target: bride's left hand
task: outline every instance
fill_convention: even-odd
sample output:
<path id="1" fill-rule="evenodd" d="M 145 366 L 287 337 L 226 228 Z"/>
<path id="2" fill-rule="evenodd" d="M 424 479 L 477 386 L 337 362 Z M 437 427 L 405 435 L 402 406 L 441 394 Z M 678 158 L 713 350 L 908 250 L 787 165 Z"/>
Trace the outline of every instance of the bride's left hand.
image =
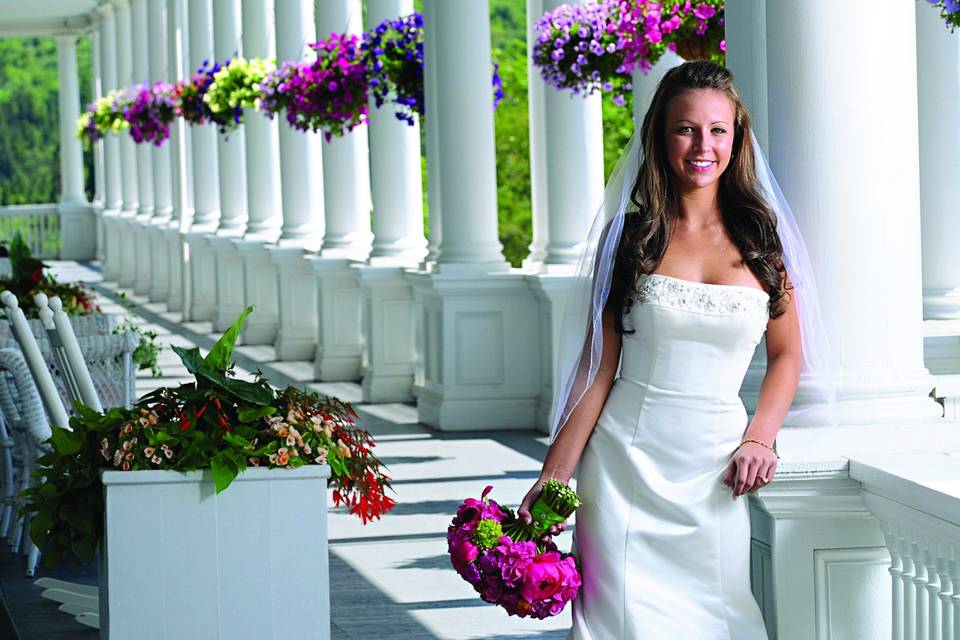
<path id="1" fill-rule="evenodd" d="M 724 485 L 732 488 L 732 497 L 735 498 L 746 493 L 751 493 L 763 487 L 773 479 L 778 460 L 775 453 L 757 443 L 747 442 L 740 446 L 734 454 L 723 480 Z"/>

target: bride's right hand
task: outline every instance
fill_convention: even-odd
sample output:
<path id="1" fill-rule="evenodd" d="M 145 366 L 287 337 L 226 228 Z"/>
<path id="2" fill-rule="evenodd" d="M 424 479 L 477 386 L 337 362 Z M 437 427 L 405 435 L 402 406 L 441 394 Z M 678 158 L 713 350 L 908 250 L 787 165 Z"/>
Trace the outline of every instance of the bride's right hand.
<path id="1" fill-rule="evenodd" d="M 524 524 L 529 525 L 532 521 L 532 517 L 530 510 L 540 495 L 547 478 L 539 478 L 530 490 L 526 494 L 517 510 L 517 514 L 519 518 Z M 551 536 L 558 535 L 566 529 L 566 521 L 550 526 L 547 534 L 541 537 L 541 542 L 548 542 Z"/>

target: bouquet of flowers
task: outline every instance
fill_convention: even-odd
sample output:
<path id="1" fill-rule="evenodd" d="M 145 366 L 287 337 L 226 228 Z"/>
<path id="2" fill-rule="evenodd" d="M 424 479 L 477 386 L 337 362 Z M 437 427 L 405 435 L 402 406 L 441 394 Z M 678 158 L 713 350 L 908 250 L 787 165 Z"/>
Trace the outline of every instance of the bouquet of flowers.
<path id="1" fill-rule="evenodd" d="M 365 524 L 382 516 L 396 504 L 385 492 L 391 485 L 372 449 L 376 445 L 369 433 L 355 425 L 356 414 L 351 406 L 339 400 L 290 388 L 278 392 L 260 377 L 248 382 L 232 376 L 232 351 L 251 307 L 247 309 L 204 357 L 198 350 L 173 347 L 196 381 L 173 388 L 161 388 L 141 398 L 132 409 L 115 408 L 101 414 L 79 405 L 79 415 L 70 420 L 71 429 L 54 428 L 50 441 L 51 451 L 40 458 L 34 476 L 42 482 L 22 492 L 28 501 L 23 511 L 34 514 L 31 520 L 31 539 L 44 551 L 45 563 L 50 567 L 62 560 L 91 560 L 103 534 L 103 488 L 99 476 L 100 469 L 189 471 L 209 468 L 217 493 L 226 490 L 241 471 L 249 467 L 293 468 L 309 464 L 328 464 L 331 468 L 334 506 L 346 505 Z"/>
<path id="2" fill-rule="evenodd" d="M 175 115 L 175 104 L 173 94 L 173 85 L 165 82 L 158 82 L 153 85 L 140 85 L 134 88 L 132 92 L 133 99 L 131 103 L 126 109 L 124 113 L 126 119 L 129 124 L 130 134 L 137 144 L 145 142 L 152 143 L 156 146 L 161 146 L 170 134 L 170 124 L 173 120 Z"/>
<path id="3" fill-rule="evenodd" d="M 115 90 L 89 104 L 86 110 L 80 117 L 77 124 L 77 136 L 89 146 L 101 139 L 107 133 L 116 133 L 130 127 L 125 115 L 125 110 L 129 107 L 131 100 L 130 92 L 124 90 Z"/>
<path id="4" fill-rule="evenodd" d="M 302 131 L 321 131 L 328 142 L 334 135 L 341 136 L 367 121 L 368 107 L 368 87 L 365 67 L 360 53 L 359 40 L 357 35 L 332 33 L 329 37 L 309 45 L 318 55 L 314 61 L 291 66 L 277 72 L 268 85 L 277 89 L 267 97 L 268 113 L 284 108 L 288 125 Z"/>
<path id="5" fill-rule="evenodd" d="M 615 29 L 618 39 L 618 46 L 622 52 L 624 68 L 631 70 L 638 66 L 646 74 L 668 48 L 687 60 L 708 59 L 720 64 L 725 64 L 724 13 L 724 0 L 700 0 L 696 2 L 689 0 L 620 0 L 619 20 Z"/>
<path id="6" fill-rule="evenodd" d="M 210 86 L 213 82 L 215 74 L 220 71 L 221 65 L 216 62 L 204 61 L 200 68 L 188 79 L 181 80 L 175 84 L 173 93 L 175 100 L 175 113 L 191 124 L 204 124 L 208 121 L 214 122 L 222 127 L 225 124 L 222 119 L 222 114 L 214 115 L 204 98 Z M 232 120 L 232 116 L 228 119 Z"/>
<path id="7" fill-rule="evenodd" d="M 616 30 L 620 20 L 621 3 L 617 0 L 603 0 L 599 2 L 576 6 L 562 5 L 544 14 L 535 25 L 536 39 L 532 55 L 534 63 L 540 70 L 543 81 L 558 89 L 570 89 L 574 95 L 584 94 L 589 95 L 598 90 L 612 91 L 614 103 L 623 106 L 626 94 L 632 89 L 630 67 L 625 62 Z"/>
<path id="8" fill-rule="evenodd" d="M 483 600 L 504 607 L 510 615 L 542 619 L 559 614 L 576 595 L 581 584 L 581 577 L 574 556 L 559 552 L 552 540 L 545 543 L 538 542 L 551 526 L 563 521 L 580 505 L 580 499 L 570 488 L 555 479 L 545 482 L 541 495 L 530 511 L 534 521 L 529 525 L 523 524 L 512 510 L 486 498 L 493 486 L 485 487 L 480 500 L 469 498 L 462 503 L 447 532 L 448 549 L 453 567 L 480 595 Z"/>
<path id="9" fill-rule="evenodd" d="M 366 69 L 370 91 L 377 109 L 387 102 L 393 102 L 398 106 L 395 116 L 413 126 L 415 116 L 424 117 L 423 16 L 417 12 L 400 18 L 385 20 L 372 30 L 364 33 L 360 47 Z"/>
<path id="10" fill-rule="evenodd" d="M 960 27 L 960 0 L 927 0 L 933 7 L 940 10 L 940 15 L 950 28 L 951 33 L 958 27 Z"/>
<path id="11" fill-rule="evenodd" d="M 212 119 L 219 124 L 222 133 L 235 129 L 242 123 L 243 108 L 257 108 L 261 97 L 260 84 L 275 67 L 275 61 L 258 58 L 247 59 L 240 56 L 230 60 L 212 74 L 213 79 L 207 87 L 203 99 L 209 109 Z"/>

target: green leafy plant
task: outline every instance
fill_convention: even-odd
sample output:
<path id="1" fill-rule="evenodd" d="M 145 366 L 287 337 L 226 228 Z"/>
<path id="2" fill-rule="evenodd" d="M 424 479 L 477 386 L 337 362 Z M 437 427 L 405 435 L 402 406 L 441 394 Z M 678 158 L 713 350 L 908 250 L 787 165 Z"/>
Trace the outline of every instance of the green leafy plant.
<path id="1" fill-rule="evenodd" d="M 33 477 L 40 482 L 22 493 L 27 500 L 22 512 L 32 514 L 30 537 L 44 553 L 44 563 L 49 567 L 64 561 L 91 561 L 103 534 L 103 509 L 101 470 L 137 471 L 148 470 L 191 471 L 208 468 L 218 493 L 227 489 L 240 472 L 250 467 L 293 468 L 309 464 L 328 464 L 331 468 L 334 506 L 344 505 L 364 523 L 378 519 L 396 504 L 385 492 L 390 483 L 372 449 L 376 445 L 368 432 L 355 426 L 356 413 L 350 405 L 332 397 L 323 397 L 293 388 L 277 391 L 260 376 L 251 381 L 235 378 L 231 359 L 235 343 L 251 307 L 247 309 L 204 357 L 198 349 L 173 348 L 196 380 L 175 388 L 161 388 L 141 398 L 133 409 L 115 408 L 101 414 L 81 405 L 70 423 L 70 429 L 55 429 L 49 441 L 50 452 L 39 458 Z"/>

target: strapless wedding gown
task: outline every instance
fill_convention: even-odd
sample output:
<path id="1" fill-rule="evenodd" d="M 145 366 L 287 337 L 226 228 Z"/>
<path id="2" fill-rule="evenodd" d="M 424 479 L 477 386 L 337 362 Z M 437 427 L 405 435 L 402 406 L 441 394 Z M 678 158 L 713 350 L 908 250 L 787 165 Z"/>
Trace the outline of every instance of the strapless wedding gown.
<path id="1" fill-rule="evenodd" d="M 767 640 L 760 609 L 750 589 L 750 522 L 746 495 L 734 499 L 722 479 L 749 421 L 738 392 L 753 354 L 766 328 L 769 294 L 755 287 L 698 283 L 657 274 L 641 275 L 635 302 L 624 323 L 636 333 L 623 335 L 621 369 L 581 458 L 576 488 L 584 503 L 575 513 L 574 550 L 582 566 L 583 587 L 572 605 L 573 625 L 568 640 Z"/>

